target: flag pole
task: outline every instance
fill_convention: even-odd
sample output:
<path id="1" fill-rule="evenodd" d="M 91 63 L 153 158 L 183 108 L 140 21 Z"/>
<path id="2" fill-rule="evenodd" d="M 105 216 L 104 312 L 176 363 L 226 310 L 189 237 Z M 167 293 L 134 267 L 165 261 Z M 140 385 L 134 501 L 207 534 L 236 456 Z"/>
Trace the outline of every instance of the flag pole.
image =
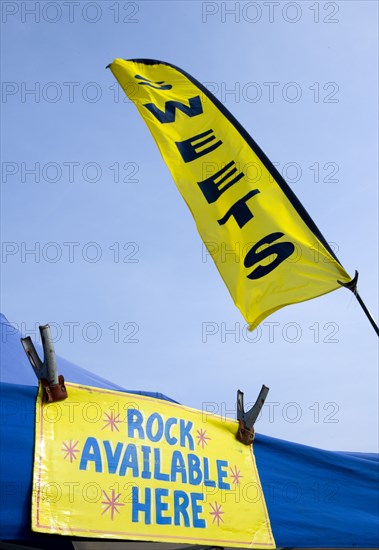
<path id="1" fill-rule="evenodd" d="M 356 269 L 354 278 L 350 282 L 346 283 L 342 283 L 341 281 L 336 281 L 341 285 L 348 289 L 353 293 L 375 331 L 379 337 L 379 328 L 370 312 L 360 296 L 357 289 L 357 283 L 359 274 Z"/>
<path id="2" fill-rule="evenodd" d="M 375 321 L 373 317 L 367 308 L 359 294 L 357 290 L 354 293 L 356 298 L 358 302 L 361 306 L 366 315 L 374 329 L 377 335 L 379 336 L 379 328 Z"/>

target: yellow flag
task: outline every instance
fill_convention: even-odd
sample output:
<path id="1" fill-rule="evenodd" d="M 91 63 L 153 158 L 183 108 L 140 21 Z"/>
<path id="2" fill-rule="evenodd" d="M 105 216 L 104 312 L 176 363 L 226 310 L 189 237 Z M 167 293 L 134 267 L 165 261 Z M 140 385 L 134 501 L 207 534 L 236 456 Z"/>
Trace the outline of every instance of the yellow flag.
<path id="1" fill-rule="evenodd" d="M 345 283 L 351 280 L 314 223 L 279 173 L 255 142 L 238 122 L 208 90 L 184 71 L 170 64 L 153 60 L 128 60 L 116 59 L 109 67 L 125 92 L 134 103 L 148 126 L 173 177 L 195 220 L 198 230 L 230 292 L 231 296 L 252 329 L 266 317 L 283 306 L 307 300 L 340 288 L 339 281 Z"/>
<path id="2" fill-rule="evenodd" d="M 239 423 L 172 403 L 144 396 L 67 383 L 69 398 L 57 403 L 43 403 L 41 388 L 36 405 L 36 418 L 32 508 L 32 530 L 39 532 L 76 536 L 252 548 L 275 548 L 270 522 L 256 466 L 253 447 L 241 444 L 235 437 Z"/>

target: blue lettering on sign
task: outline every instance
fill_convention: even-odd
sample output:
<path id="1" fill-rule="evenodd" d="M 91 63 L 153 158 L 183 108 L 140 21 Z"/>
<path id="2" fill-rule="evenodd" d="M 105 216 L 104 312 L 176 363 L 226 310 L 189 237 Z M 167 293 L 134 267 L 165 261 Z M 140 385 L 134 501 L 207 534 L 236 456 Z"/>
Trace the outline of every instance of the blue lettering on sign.
<path id="1" fill-rule="evenodd" d="M 167 472 L 162 469 L 162 456 L 163 450 L 159 448 L 152 448 L 146 445 L 137 446 L 131 443 L 127 444 L 119 442 L 116 444 L 107 440 L 103 441 L 104 450 L 102 451 L 96 438 L 88 437 L 84 445 L 79 465 L 80 470 L 88 470 L 92 462 L 95 467 L 95 472 L 103 473 L 103 466 L 108 473 L 123 476 L 130 474 L 135 478 L 149 479 L 153 478 L 159 481 L 188 484 L 197 486 L 201 484 L 207 487 L 217 487 L 222 490 L 230 490 L 230 484 L 224 481 L 228 476 L 229 463 L 225 460 L 216 459 L 215 468 L 212 463 L 212 472 L 215 479 L 211 478 L 211 465 L 209 457 L 200 457 L 194 453 L 189 453 L 185 458 L 180 450 L 173 450 L 170 463 L 167 467 Z M 190 423 L 185 427 L 189 430 L 191 428 Z M 105 451 L 105 463 L 103 464 L 104 451 Z"/>
<path id="2" fill-rule="evenodd" d="M 193 526 L 196 528 L 205 528 L 206 524 L 204 519 L 199 518 L 199 515 L 202 511 L 202 506 L 198 504 L 198 501 L 202 501 L 205 500 L 205 495 L 201 493 L 191 493 L 191 499 L 193 519 Z"/>
<path id="3" fill-rule="evenodd" d="M 218 488 L 226 490 L 230 490 L 230 485 L 227 483 L 223 483 L 223 479 L 228 476 L 228 472 L 223 469 L 228 467 L 228 462 L 224 460 L 217 460 L 216 463 L 217 467 L 218 479 Z"/>
<path id="4" fill-rule="evenodd" d="M 193 485 L 200 485 L 202 480 L 202 474 L 200 466 L 200 460 L 198 456 L 194 454 L 190 453 L 188 455 L 188 465 L 189 483 Z"/>
<path id="5" fill-rule="evenodd" d="M 141 476 L 144 479 L 151 479 L 150 462 L 151 447 L 145 446 L 141 446 L 141 450 L 143 455 L 143 470 Z"/>
<path id="6" fill-rule="evenodd" d="M 115 451 L 113 453 L 112 444 L 108 441 L 104 441 L 103 443 L 106 454 L 107 461 L 108 465 L 108 472 L 111 474 L 115 474 L 119 463 L 122 450 L 123 444 L 119 442 L 117 443 Z"/>
<path id="7" fill-rule="evenodd" d="M 120 469 L 119 476 L 126 476 L 126 471 L 129 467 L 133 473 L 133 477 L 139 477 L 139 470 L 138 463 L 136 446 L 133 444 L 128 444 L 125 450 Z"/>
<path id="8" fill-rule="evenodd" d="M 152 517 L 157 525 L 171 525 L 189 527 L 201 528 L 206 528 L 206 521 L 199 516 L 203 511 L 203 503 L 205 496 L 201 493 L 187 493 L 181 490 L 175 490 L 172 495 L 173 507 L 171 511 L 169 504 L 170 490 L 162 488 L 153 489 L 149 488 L 142 489 L 135 485 L 132 489 L 132 522 L 148 525 L 152 524 Z"/>
<path id="9" fill-rule="evenodd" d="M 136 485 L 132 487 L 132 505 L 131 518 L 134 523 L 140 522 L 146 525 L 153 523 L 164 526 L 171 525 L 204 529 L 207 522 L 201 517 L 205 501 L 205 495 L 200 492 L 188 492 L 167 487 L 167 483 L 179 483 L 202 487 L 217 487 L 222 490 L 229 491 L 231 487 L 227 482 L 229 462 L 225 460 L 217 459 L 214 464 L 210 458 L 196 455 L 194 440 L 192 436 L 193 422 L 173 417 L 166 419 L 161 414 L 154 412 L 145 419 L 143 413 L 136 409 L 129 409 L 127 413 L 127 436 L 137 439 L 136 444 L 106 440 L 99 442 L 95 437 L 88 437 L 84 443 L 79 466 L 80 471 L 94 469 L 99 473 L 106 471 L 110 474 L 115 474 L 148 480 L 152 478 L 164 482 L 165 487 L 153 488 Z M 195 452 L 190 452 L 166 448 L 171 456 L 163 460 L 165 449 L 141 444 L 145 439 L 155 443 L 164 439 L 169 446 L 177 445 Z"/>
<path id="10" fill-rule="evenodd" d="M 178 420 L 176 418 L 172 417 L 166 421 L 165 430 L 165 438 L 169 445 L 176 445 L 178 441 L 177 437 L 172 437 L 170 434 L 170 430 L 173 425 L 177 424 Z"/>
<path id="11" fill-rule="evenodd" d="M 127 414 L 127 434 L 129 438 L 148 439 L 155 444 L 164 438 L 170 446 L 177 445 L 178 441 L 181 447 L 187 447 L 193 451 L 195 447 L 191 431 L 193 427 L 193 422 L 182 419 L 171 417 L 166 420 L 158 413 L 153 413 L 145 419 L 142 413 L 138 409 L 129 408 Z M 179 431 L 179 438 L 174 434 Z"/>
<path id="12" fill-rule="evenodd" d="M 185 464 L 184 459 L 181 452 L 177 450 L 173 452 L 171 464 L 171 481 L 176 482 L 178 474 L 179 476 L 180 474 L 182 483 L 187 483 L 187 477 Z"/>
<path id="13" fill-rule="evenodd" d="M 185 527 L 190 527 L 190 522 L 189 515 L 187 509 L 189 505 L 189 498 L 187 494 L 183 491 L 178 490 L 174 492 L 174 525 L 179 526 L 181 525 L 181 518 L 183 519 L 183 523 Z"/>
<path id="14" fill-rule="evenodd" d="M 148 438 L 153 442 L 158 442 L 162 439 L 163 431 L 163 420 L 161 416 L 157 413 L 152 413 L 149 417 L 146 423 L 146 434 Z M 156 432 L 154 436 L 153 432 L 153 425 L 155 422 L 156 426 Z"/>
<path id="15" fill-rule="evenodd" d="M 139 523 L 139 515 L 142 514 L 143 518 L 142 522 L 146 525 L 151 525 L 151 489 L 146 487 L 145 492 L 145 503 L 140 502 L 139 497 L 139 486 L 132 486 L 132 522 Z"/>
<path id="16" fill-rule="evenodd" d="M 216 487 L 216 482 L 214 481 L 209 479 L 209 459 L 205 457 L 204 457 L 203 461 L 204 469 L 204 485 L 210 487 Z"/>
<path id="17" fill-rule="evenodd" d="M 156 513 L 156 523 L 159 525 L 170 525 L 172 522 L 172 517 L 164 516 L 163 512 L 167 511 L 169 507 L 167 502 L 162 502 L 162 497 L 169 497 L 169 489 L 156 489 L 155 493 Z"/>
<path id="18" fill-rule="evenodd" d="M 187 421 L 187 424 L 185 420 L 181 419 L 180 422 L 180 446 L 185 447 L 186 447 L 186 439 L 188 439 L 188 446 L 190 450 L 194 450 L 194 442 L 191 433 L 190 433 L 193 426 L 193 424 L 191 421 Z"/>
<path id="19" fill-rule="evenodd" d="M 95 472 L 102 472 L 102 463 L 100 450 L 99 445 L 95 437 L 88 437 L 85 443 L 82 453 L 79 469 L 82 470 L 86 470 L 88 462 L 95 462 Z"/>
<path id="20" fill-rule="evenodd" d="M 137 430 L 139 439 L 145 439 L 144 431 L 142 426 L 143 418 L 142 413 L 136 409 L 128 409 L 127 414 L 128 437 L 134 438 L 134 431 Z"/>
<path id="21" fill-rule="evenodd" d="M 165 481 L 169 481 L 169 475 L 161 472 L 161 460 L 160 449 L 154 449 L 154 478 L 158 480 Z"/>

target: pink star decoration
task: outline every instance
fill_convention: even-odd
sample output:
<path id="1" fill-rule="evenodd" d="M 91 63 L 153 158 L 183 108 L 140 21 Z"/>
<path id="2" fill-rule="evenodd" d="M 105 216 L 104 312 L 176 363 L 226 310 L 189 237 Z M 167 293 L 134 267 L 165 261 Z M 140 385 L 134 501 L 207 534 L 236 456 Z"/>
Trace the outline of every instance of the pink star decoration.
<path id="1" fill-rule="evenodd" d="M 114 411 L 110 411 L 110 413 L 105 413 L 105 419 L 104 417 L 103 421 L 105 424 L 102 429 L 102 430 L 109 426 L 112 432 L 115 430 L 119 431 L 119 429 L 116 425 L 121 422 L 120 418 L 120 414 L 116 415 Z"/>
<path id="2" fill-rule="evenodd" d="M 117 507 L 124 506 L 124 504 L 119 502 L 117 502 L 120 496 L 121 496 L 121 492 L 116 496 L 114 491 L 112 488 L 111 498 L 107 495 L 106 491 L 103 490 L 104 495 L 106 500 L 102 501 L 101 504 L 105 506 L 105 507 L 101 515 L 105 514 L 110 509 L 111 519 L 113 521 L 115 512 L 120 513 L 120 512 Z"/>
<path id="3" fill-rule="evenodd" d="M 66 442 L 62 442 L 63 446 L 62 450 L 65 454 L 64 459 L 66 459 L 69 457 L 71 463 L 77 458 L 76 453 L 77 453 L 81 452 L 75 447 L 78 445 L 79 441 L 73 442 L 71 439 L 68 445 Z"/>
<path id="4" fill-rule="evenodd" d="M 222 511 L 222 506 L 216 502 L 215 503 L 214 507 L 210 502 L 210 506 L 212 510 L 212 511 L 208 513 L 213 516 L 213 520 L 212 523 L 213 525 L 216 521 L 217 522 L 217 526 L 220 526 L 220 522 L 224 522 L 221 516 L 221 515 L 225 513 Z"/>
<path id="5" fill-rule="evenodd" d="M 205 445 L 208 445 L 207 440 L 211 440 L 211 438 L 210 437 L 206 435 L 206 430 L 200 429 L 196 431 L 198 435 L 196 437 L 198 440 L 198 445 L 202 445 L 203 450 Z"/>
<path id="6" fill-rule="evenodd" d="M 238 466 L 235 466 L 233 471 L 233 468 L 230 468 L 231 473 L 231 477 L 234 484 L 238 484 L 240 483 L 240 479 L 243 477 L 237 467 Z"/>

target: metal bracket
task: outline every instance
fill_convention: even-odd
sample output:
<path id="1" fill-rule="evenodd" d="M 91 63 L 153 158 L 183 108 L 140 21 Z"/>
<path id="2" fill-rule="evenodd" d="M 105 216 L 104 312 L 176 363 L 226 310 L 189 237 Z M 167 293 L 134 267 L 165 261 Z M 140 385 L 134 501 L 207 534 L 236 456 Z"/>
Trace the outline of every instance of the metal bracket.
<path id="1" fill-rule="evenodd" d="M 351 291 L 355 294 L 357 293 L 357 285 L 359 274 L 360 273 L 356 270 L 355 269 L 355 274 L 353 279 L 350 281 L 346 283 L 344 283 L 338 280 L 337 281 L 340 285 L 346 288 Z"/>
<path id="2" fill-rule="evenodd" d="M 256 401 L 250 410 L 246 412 L 244 410 L 244 395 L 242 391 L 238 390 L 237 393 L 237 419 L 239 423 L 238 431 L 236 436 L 238 440 L 246 445 L 249 445 L 253 442 L 255 434 L 254 425 L 266 399 L 269 389 L 267 386 L 263 385 Z"/>
<path id="3" fill-rule="evenodd" d="M 44 362 L 41 361 L 30 337 L 21 338 L 21 342 L 25 352 L 39 381 L 40 380 L 43 387 L 46 401 L 50 402 L 63 400 L 67 398 L 67 391 L 64 382 L 64 377 L 57 372 L 56 358 L 49 325 L 39 326 L 44 354 Z"/>

